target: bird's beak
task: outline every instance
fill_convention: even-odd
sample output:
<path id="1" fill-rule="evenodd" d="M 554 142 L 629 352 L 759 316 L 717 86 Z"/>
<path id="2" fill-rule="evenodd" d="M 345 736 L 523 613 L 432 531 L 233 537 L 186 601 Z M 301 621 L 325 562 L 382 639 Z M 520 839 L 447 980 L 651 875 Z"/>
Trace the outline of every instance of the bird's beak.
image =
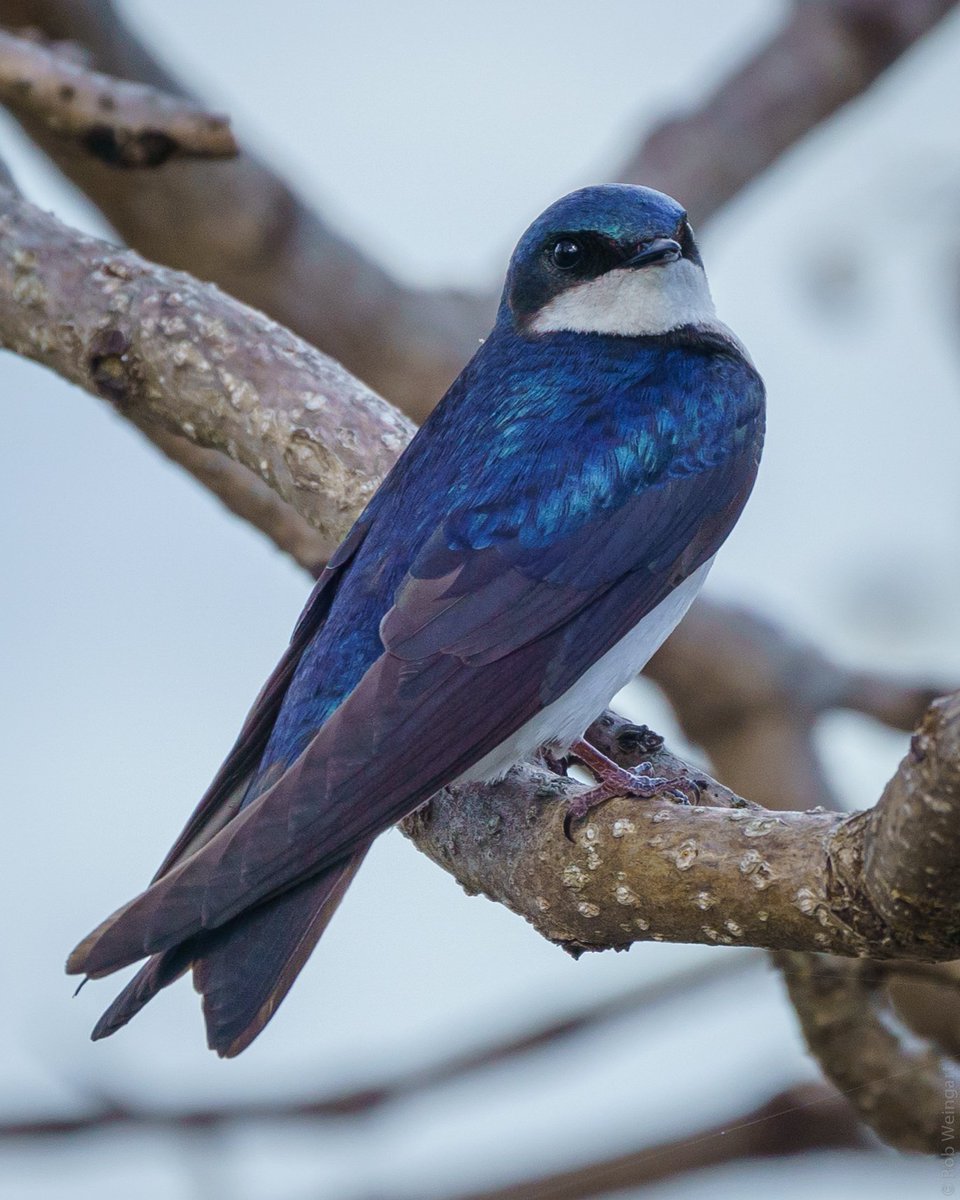
<path id="1" fill-rule="evenodd" d="M 675 239 L 660 237 L 647 242 L 641 243 L 636 254 L 626 262 L 625 267 L 641 267 L 651 265 L 665 265 L 675 261 L 683 255 L 680 244 Z"/>

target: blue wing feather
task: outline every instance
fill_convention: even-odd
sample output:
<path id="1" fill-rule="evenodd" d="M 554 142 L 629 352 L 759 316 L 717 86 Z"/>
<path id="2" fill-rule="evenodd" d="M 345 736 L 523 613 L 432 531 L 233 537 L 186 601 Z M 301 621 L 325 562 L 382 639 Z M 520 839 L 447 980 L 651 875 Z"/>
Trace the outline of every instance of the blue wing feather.
<path id="1" fill-rule="evenodd" d="M 573 682 L 675 586 L 717 550 L 739 513 L 753 483 L 762 437 L 762 384 L 734 346 L 695 339 L 620 339 L 597 335 L 556 334 L 533 340 L 506 334 L 488 341 L 417 436 L 361 519 L 362 536 L 319 609 L 323 618 L 298 626 L 295 655 L 284 671 L 284 694 L 265 738 L 245 804 L 207 844 L 108 921 L 78 948 L 71 967 L 100 974 L 223 922 L 337 863 L 482 758 Z"/>

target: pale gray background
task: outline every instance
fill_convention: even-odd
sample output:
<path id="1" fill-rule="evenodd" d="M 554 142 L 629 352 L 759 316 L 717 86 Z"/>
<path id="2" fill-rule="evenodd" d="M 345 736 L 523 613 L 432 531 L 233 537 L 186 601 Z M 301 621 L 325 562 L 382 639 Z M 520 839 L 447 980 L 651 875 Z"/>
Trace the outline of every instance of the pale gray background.
<path id="1" fill-rule="evenodd" d="M 81 1108 L 91 1091 L 177 1103 L 327 1090 L 432 1057 L 720 952 L 655 945 L 574 963 L 503 909 L 463 893 L 394 832 L 379 841 L 318 952 L 269 1031 L 241 1059 L 224 1065 L 205 1050 L 196 998 L 185 983 L 167 993 L 119 1037 L 92 1047 L 86 1036 L 113 985 L 91 985 L 73 1002 L 61 962 L 76 938 L 143 885 L 213 772 L 287 637 L 310 585 L 295 567 L 169 464 L 102 403 L 7 355 L 1 359 L 3 571 L 0 601 L 4 834 L 0 847 L 2 946 L 0 1107 L 8 1114 Z M 769 385 L 771 429 L 760 482 L 708 585 L 784 619 L 848 660 L 960 679 L 957 268 L 960 192 L 956 130 L 960 20 L 950 19 L 868 95 L 808 140 L 712 223 L 702 246 L 720 312 L 749 345 Z M 657 117 L 694 102 L 781 19 L 786 5 L 758 0 L 441 3 L 131 0 L 124 6 L 157 47 L 346 232 L 409 282 L 483 287 L 501 275 L 515 237 L 543 206 L 571 187 L 602 181 Z M 0 1149 L 0 1189 L 19 1200 L 66 1196 L 356 1198 L 399 1188 L 423 1197 L 633 1148 L 748 1107 L 797 1076 L 815 1077 L 775 978 L 762 970 L 642 1020 L 626 1020 L 515 1070 L 494 1071 L 365 1121 L 287 1129 L 243 1128 L 206 1148 L 161 1138 L 112 1136 Z M 741 1197 L 746 1187 L 783 1198 L 940 1195 L 937 1163 L 843 1156 L 816 1163 L 736 1167 L 652 1190 L 654 1197 Z M 835 717 L 823 732 L 824 749 L 850 802 L 871 803 L 905 742 L 857 717 Z M 2 122 L 0 144 L 27 193 L 72 223 L 100 231 L 98 217 Z M 636 687 L 627 709 L 669 732 L 671 721 L 654 693 Z"/>

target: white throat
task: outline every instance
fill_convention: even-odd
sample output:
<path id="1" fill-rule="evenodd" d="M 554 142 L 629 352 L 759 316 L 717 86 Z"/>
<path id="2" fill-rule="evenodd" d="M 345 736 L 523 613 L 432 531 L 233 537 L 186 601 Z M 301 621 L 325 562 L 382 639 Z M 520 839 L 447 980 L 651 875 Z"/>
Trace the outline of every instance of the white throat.
<path id="1" fill-rule="evenodd" d="M 717 320 L 705 273 L 701 267 L 685 258 L 671 263 L 638 268 L 618 268 L 557 295 L 540 310 L 529 327 L 536 333 L 564 331 L 634 336 L 661 334 L 685 325 L 692 325 L 726 330 Z"/>

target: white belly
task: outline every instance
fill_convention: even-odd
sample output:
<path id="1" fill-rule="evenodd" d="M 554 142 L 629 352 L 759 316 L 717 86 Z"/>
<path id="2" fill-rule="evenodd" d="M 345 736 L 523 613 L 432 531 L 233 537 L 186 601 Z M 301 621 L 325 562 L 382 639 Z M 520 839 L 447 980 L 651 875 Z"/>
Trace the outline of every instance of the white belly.
<path id="1" fill-rule="evenodd" d="M 488 781 L 502 777 L 515 763 L 530 756 L 541 745 L 552 744 L 563 750 L 583 735 L 586 728 L 609 704 L 612 699 L 646 664 L 679 622 L 698 593 L 713 562 L 712 557 L 674 590 L 555 701 L 539 712 L 510 737 L 461 776 L 457 782 Z"/>

